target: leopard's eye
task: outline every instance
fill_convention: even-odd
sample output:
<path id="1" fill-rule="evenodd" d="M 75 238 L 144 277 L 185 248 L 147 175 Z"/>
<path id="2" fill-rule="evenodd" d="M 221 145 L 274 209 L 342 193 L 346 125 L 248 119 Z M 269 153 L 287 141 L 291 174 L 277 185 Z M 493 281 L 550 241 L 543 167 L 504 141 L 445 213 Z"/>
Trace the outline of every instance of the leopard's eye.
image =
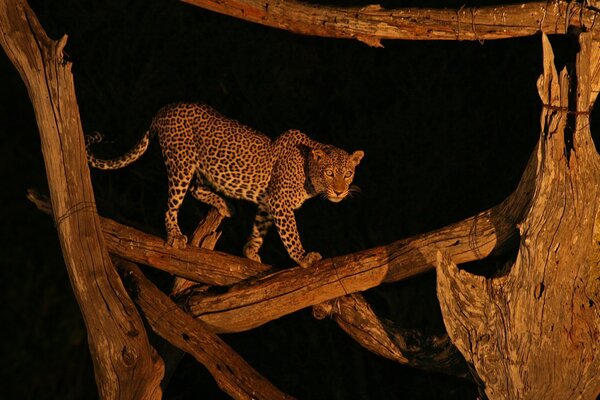
<path id="1" fill-rule="evenodd" d="M 331 169 L 327 169 L 326 171 L 325 169 L 325 175 L 329 177 L 332 177 L 333 175 L 333 171 Z"/>
<path id="2" fill-rule="evenodd" d="M 353 172 L 352 171 L 348 171 L 345 173 L 345 177 L 348 178 L 352 176 L 353 174 Z"/>

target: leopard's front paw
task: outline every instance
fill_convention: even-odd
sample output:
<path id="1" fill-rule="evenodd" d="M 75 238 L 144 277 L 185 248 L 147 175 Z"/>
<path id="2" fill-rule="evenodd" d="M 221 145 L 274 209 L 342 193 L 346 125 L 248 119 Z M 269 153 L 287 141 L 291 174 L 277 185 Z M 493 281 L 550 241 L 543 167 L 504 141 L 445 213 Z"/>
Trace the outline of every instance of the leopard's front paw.
<path id="1" fill-rule="evenodd" d="M 166 243 L 168 247 L 172 247 L 178 249 L 182 249 L 186 247 L 188 240 L 186 236 L 182 234 L 177 234 L 179 235 L 169 235 Z"/>
<path id="2" fill-rule="evenodd" d="M 308 253 L 307 253 L 298 261 L 299 265 L 303 268 L 308 268 L 312 266 L 315 263 L 322 259 L 322 256 L 317 252 L 310 252 Z"/>

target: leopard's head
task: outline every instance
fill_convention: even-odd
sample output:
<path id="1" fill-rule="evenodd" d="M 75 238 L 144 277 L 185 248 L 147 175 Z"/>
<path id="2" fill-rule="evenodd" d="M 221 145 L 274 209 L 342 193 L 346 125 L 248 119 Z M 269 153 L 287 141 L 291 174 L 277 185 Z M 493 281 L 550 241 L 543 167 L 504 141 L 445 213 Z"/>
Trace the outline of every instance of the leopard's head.
<path id="1" fill-rule="evenodd" d="M 311 150 L 310 170 L 311 180 L 316 192 L 333 202 L 338 202 L 342 200 L 350 193 L 358 189 L 352 182 L 354 177 L 355 168 L 364 156 L 364 152 L 360 150 L 350 154 L 343 150 L 332 146 L 325 146 L 322 148 Z"/>

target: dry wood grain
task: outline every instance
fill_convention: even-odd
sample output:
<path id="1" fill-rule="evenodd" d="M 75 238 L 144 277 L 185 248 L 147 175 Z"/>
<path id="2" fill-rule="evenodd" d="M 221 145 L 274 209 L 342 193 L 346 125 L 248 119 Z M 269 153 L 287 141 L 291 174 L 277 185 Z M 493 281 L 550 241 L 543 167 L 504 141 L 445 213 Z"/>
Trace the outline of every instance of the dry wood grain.
<path id="1" fill-rule="evenodd" d="M 452 375 L 468 379 L 470 375 L 466 362 L 446 334 L 434 335 L 425 335 L 420 331 L 401 328 L 391 321 L 378 317 L 361 294 L 356 293 L 326 302 L 313 307 L 313 315 L 319 319 L 327 317 L 333 318 L 340 327 L 344 331 L 361 345 L 370 351 L 399 363 L 424 370 Z"/>
<path id="2" fill-rule="evenodd" d="M 220 286 L 233 284 L 251 277 L 265 274 L 272 267 L 254 261 L 203 248 L 192 246 L 180 249 L 165 246 L 165 240 L 104 217 L 99 217 L 106 245 L 110 253 L 135 262 L 145 264 L 194 282 Z M 28 197 L 42 212 L 51 213 L 51 209 L 47 200 L 33 190 L 28 190 Z M 214 241 L 216 233 L 208 232 L 206 237 L 207 241 Z M 209 218 L 209 231 L 214 227 L 215 219 Z M 201 233 L 197 231 L 193 237 L 199 242 Z M 205 225 L 201 222 L 199 229 Z"/>
<path id="3" fill-rule="evenodd" d="M 495 251 L 504 251 L 503 247 L 514 239 L 517 233 L 516 226 L 528 208 L 530 193 L 532 163 L 530 162 L 519 186 L 513 195 L 500 205 L 475 216 L 432 232 L 395 242 L 389 245 L 373 248 L 342 256 L 322 260 L 308 269 L 296 267 L 240 283 L 229 288 L 228 292 L 214 294 L 204 288 L 198 290 L 190 289 L 181 300 L 188 311 L 208 324 L 216 332 L 236 332 L 248 330 L 306 307 L 312 306 L 338 297 L 369 289 L 382 283 L 402 280 L 433 269 L 436 262 L 437 250 L 444 249 L 461 263 L 482 259 Z"/>
<path id="4" fill-rule="evenodd" d="M 438 257 L 438 296 L 447 331 L 453 342 L 476 371 L 483 382 L 485 394 L 489 399 L 548 398 L 595 400 L 600 392 L 600 281 L 600 251 L 598 229 L 600 225 L 600 160 L 591 137 L 589 111 L 595 97 L 590 83 L 598 78 L 594 72 L 598 67 L 589 63 L 600 58 L 590 53 L 598 50 L 589 33 L 581 33 L 576 65 L 577 95 L 574 102 L 569 91 L 570 81 L 566 70 L 557 73 L 550 41 L 543 35 L 544 70 L 538 81 L 538 91 L 543 104 L 540 137 L 535 159 L 535 185 L 529 210 L 520 226 L 521 240 L 516 261 L 508 265 L 504 274 L 489 279 L 458 269 L 451 255 L 442 251 Z M 566 123 L 572 111 L 576 124 Z M 574 137 L 567 140 L 569 129 Z"/>
<path id="5" fill-rule="evenodd" d="M 115 261 L 120 269 L 132 297 L 141 309 L 146 319 L 154 331 L 173 345 L 193 356 L 207 368 L 215 379 L 221 389 L 236 399 L 263 399 L 267 400 L 286 399 L 294 399 L 283 393 L 255 370 L 222 340 L 208 329 L 203 323 L 192 318 L 184 312 L 146 278 L 135 264 L 127 261 Z"/>
<path id="6" fill-rule="evenodd" d="M 406 8 L 394 9 L 386 9 L 376 4 L 359 7 L 338 7 L 314 5 L 290 0 L 181 0 L 187 3 L 216 12 L 252 22 L 301 34 L 335 38 L 347 38 L 360 40 L 371 46 L 379 47 L 383 39 L 424 40 L 486 40 L 535 35 L 538 31 L 550 34 L 565 34 L 571 26 L 592 31 L 598 36 L 596 24 L 597 10 L 584 4 L 567 1 L 542 1 L 481 7 L 462 7 L 458 9 Z"/>
<path id="7" fill-rule="evenodd" d="M 83 135 L 71 70 L 72 65 L 63 58 L 63 51 L 67 37 L 55 42 L 48 37 L 31 9 L 24 0 L 2 0 L 0 4 L 0 44 L 23 79 L 33 106 L 40 135 L 55 222 L 66 266 L 74 293 L 85 321 L 99 394 L 102 399 L 161 399 L 160 381 L 163 375 L 163 363 L 149 343 L 142 321 L 126 292 L 107 252 L 97 214 L 85 153 Z"/>

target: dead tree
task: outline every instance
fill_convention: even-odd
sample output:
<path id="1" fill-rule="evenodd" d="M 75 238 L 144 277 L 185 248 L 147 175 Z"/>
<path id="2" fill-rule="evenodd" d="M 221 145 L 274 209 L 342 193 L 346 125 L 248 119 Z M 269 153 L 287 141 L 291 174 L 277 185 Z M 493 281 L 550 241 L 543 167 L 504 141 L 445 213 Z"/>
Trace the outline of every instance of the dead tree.
<path id="1" fill-rule="evenodd" d="M 488 398 L 538 398 L 595 399 L 600 392 L 600 249 L 599 226 L 600 162 L 591 137 L 589 115 L 600 88 L 600 39 L 596 25 L 597 9 L 591 3 L 542 2 L 511 6 L 443 10 L 319 7 L 289 1 L 223 0 L 186 0 L 192 4 L 237 17 L 299 33 L 340 38 L 353 38 L 378 47 L 382 39 L 480 40 L 529 35 L 539 32 L 565 34 L 572 26 L 580 30 L 576 77 L 555 70 L 551 45 L 543 35 L 544 70 L 537 83 L 542 105 L 540 138 L 515 192 L 496 207 L 438 230 L 379 247 L 319 262 L 309 270 L 297 268 L 271 273 L 269 266 L 213 251 L 218 221 L 209 219 L 208 240 L 199 232 L 195 241 L 201 248 L 165 249 L 162 240 L 97 216 L 84 154 L 83 138 L 70 67 L 61 54 L 67 39 L 49 40 L 24 0 L 8 0 L 0 4 L 0 42 L 26 83 L 36 113 L 46 164 L 52 206 L 32 193 L 31 199 L 54 216 L 72 285 L 86 322 L 99 392 L 102 398 L 160 398 L 164 364 L 149 343 L 135 303 L 151 328 L 173 345 L 193 355 L 209 369 L 222 389 L 236 398 L 288 398 L 217 338 L 216 333 L 243 331 L 311 305 L 316 318 L 332 316 L 342 329 L 368 349 L 387 358 L 416 367 L 467 377 L 471 368 Z M 449 336 L 429 337 L 399 328 L 377 316 L 359 293 L 385 282 L 399 281 L 435 268 L 438 275 L 438 296 Z M 518 258 L 489 278 L 458 269 L 457 265 L 504 252 L 512 240 L 519 240 Z M 149 282 L 132 261 L 162 269 L 180 277 L 176 292 L 181 310 Z M 107 254 L 115 256 L 128 293 Z M 228 287 L 215 293 L 206 287 L 211 285 Z M 189 287 L 189 280 L 203 285 Z M 570 86 L 577 96 L 569 97 Z"/>

